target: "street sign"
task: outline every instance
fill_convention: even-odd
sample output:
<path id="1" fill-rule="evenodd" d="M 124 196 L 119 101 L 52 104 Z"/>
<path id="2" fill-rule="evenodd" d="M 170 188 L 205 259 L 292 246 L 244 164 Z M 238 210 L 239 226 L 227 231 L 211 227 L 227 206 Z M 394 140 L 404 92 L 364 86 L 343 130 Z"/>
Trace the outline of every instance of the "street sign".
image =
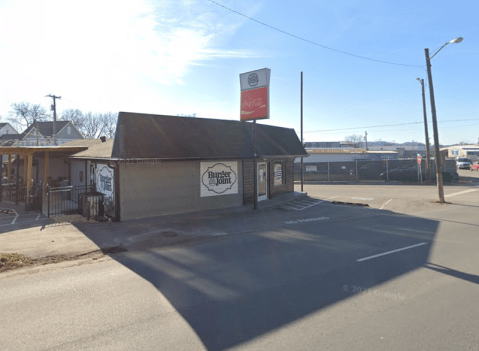
<path id="1" fill-rule="evenodd" d="M 421 157 L 419 154 L 417 157 L 417 163 L 420 164 L 421 164 Z"/>

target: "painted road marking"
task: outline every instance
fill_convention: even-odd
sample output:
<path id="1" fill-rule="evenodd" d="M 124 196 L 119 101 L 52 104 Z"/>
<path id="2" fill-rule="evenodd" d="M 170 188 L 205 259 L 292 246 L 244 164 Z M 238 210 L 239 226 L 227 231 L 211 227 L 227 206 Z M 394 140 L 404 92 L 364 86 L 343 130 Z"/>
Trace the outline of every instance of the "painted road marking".
<path id="1" fill-rule="evenodd" d="M 38 221 L 36 220 L 23 221 L 21 222 L 16 223 L 14 224 L 19 225 L 27 223 L 37 222 L 41 221 L 40 222 L 44 220 L 51 220 L 48 218 L 43 218 L 39 220 Z M 12 223 L 8 223 L 6 224 L 0 224 L 0 227 L 7 226 L 15 225 Z"/>
<path id="2" fill-rule="evenodd" d="M 381 209 L 382 209 L 391 201 L 393 200 L 391 199 L 390 199 L 384 203 L 380 208 Z"/>
<path id="3" fill-rule="evenodd" d="M 401 251 L 417 247 L 427 244 L 428 243 L 424 242 L 418 244 L 402 248 L 390 251 L 375 255 L 363 258 L 357 260 L 357 262 L 360 262 L 374 258 L 375 258 L 398 252 Z"/>
<path id="4" fill-rule="evenodd" d="M 317 221 L 329 219 L 329 217 L 318 217 L 316 218 L 310 218 L 294 220 L 283 222 L 286 224 L 296 224 L 308 222 L 312 222 Z"/>
<path id="5" fill-rule="evenodd" d="M 369 201 L 374 199 L 372 198 L 368 198 L 354 197 L 355 198 L 350 198 L 354 200 L 358 200 Z"/>
<path id="6" fill-rule="evenodd" d="M 462 194 L 471 192 L 478 191 L 479 189 L 469 189 L 471 190 L 467 190 L 451 194 L 452 195 L 446 195 L 444 196 L 450 197 Z"/>
<path id="7" fill-rule="evenodd" d="M 326 200 L 319 200 L 311 198 L 306 198 L 302 199 L 294 200 L 293 201 L 278 205 L 277 208 L 281 208 L 299 211 L 309 208 L 325 201 Z"/>

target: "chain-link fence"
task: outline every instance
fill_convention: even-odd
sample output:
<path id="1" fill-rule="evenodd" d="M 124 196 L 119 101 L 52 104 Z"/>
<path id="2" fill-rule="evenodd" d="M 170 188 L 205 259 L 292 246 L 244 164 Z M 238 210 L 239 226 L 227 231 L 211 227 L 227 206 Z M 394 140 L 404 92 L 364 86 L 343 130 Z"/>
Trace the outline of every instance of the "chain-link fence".
<path id="1" fill-rule="evenodd" d="M 419 165 L 416 159 L 403 159 L 399 160 L 391 160 L 369 161 L 362 160 L 342 162 L 328 162 L 304 163 L 303 174 L 305 181 L 398 181 L 417 182 L 426 181 L 427 177 L 424 158 Z M 444 182 L 452 182 L 458 179 L 455 160 L 447 160 L 442 164 Z M 301 181 L 301 163 L 295 163 L 295 181 Z M 430 160 L 432 180 L 436 179 L 436 173 L 434 161 Z"/>

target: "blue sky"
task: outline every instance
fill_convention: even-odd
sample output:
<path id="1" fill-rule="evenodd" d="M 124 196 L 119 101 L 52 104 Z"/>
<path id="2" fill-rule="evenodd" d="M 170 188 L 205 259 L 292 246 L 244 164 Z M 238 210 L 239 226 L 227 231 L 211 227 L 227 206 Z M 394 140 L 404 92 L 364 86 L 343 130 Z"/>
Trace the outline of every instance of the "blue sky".
<path id="1" fill-rule="evenodd" d="M 416 77 L 426 78 L 424 47 L 432 53 L 454 37 L 464 37 L 463 43 L 447 45 L 432 61 L 432 65 L 440 139 L 443 145 L 462 141 L 477 142 L 479 137 L 479 25 L 479 5 L 474 1 L 333 1 L 214 0 L 219 3 L 256 20 L 318 44 L 368 58 L 421 67 L 384 64 L 343 54 L 300 40 L 257 23 L 206 0 L 144 1 L 109 1 L 87 0 L 80 2 L 53 0 L 38 1 L 0 0 L 0 115 L 5 119 L 13 102 L 28 101 L 49 107 L 51 101 L 43 96 L 49 94 L 62 95 L 58 109 L 77 108 L 86 112 L 127 111 L 160 114 L 193 114 L 202 117 L 239 120 L 240 97 L 239 74 L 264 67 L 271 68 L 271 120 L 261 122 L 300 130 L 300 72 L 304 71 L 304 141 L 324 141 L 343 140 L 347 135 L 369 133 L 369 140 L 424 141 L 424 127 L 422 123 L 383 127 L 373 126 L 423 122 L 421 87 Z M 427 119 L 432 118 L 427 89 Z M 432 124 L 428 123 L 432 142 Z"/>

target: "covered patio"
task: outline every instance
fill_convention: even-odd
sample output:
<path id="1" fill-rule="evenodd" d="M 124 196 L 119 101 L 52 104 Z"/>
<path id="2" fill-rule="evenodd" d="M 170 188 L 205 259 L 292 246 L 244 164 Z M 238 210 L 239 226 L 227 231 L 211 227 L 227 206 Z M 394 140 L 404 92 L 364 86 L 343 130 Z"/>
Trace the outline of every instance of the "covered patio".
<path id="1" fill-rule="evenodd" d="M 50 168 L 53 161 L 57 164 L 63 160 L 69 173 L 69 167 L 65 160 L 71 155 L 87 149 L 89 147 L 83 146 L 43 146 L 25 147 L 11 146 L 9 147 L 0 147 L 0 155 L 7 155 L 8 159 L 5 165 L 2 163 L 1 194 L 0 201 L 17 205 L 24 204 L 26 210 L 34 206 L 36 210 L 41 209 L 42 195 L 48 186 L 56 185 L 57 180 L 50 177 Z"/>

